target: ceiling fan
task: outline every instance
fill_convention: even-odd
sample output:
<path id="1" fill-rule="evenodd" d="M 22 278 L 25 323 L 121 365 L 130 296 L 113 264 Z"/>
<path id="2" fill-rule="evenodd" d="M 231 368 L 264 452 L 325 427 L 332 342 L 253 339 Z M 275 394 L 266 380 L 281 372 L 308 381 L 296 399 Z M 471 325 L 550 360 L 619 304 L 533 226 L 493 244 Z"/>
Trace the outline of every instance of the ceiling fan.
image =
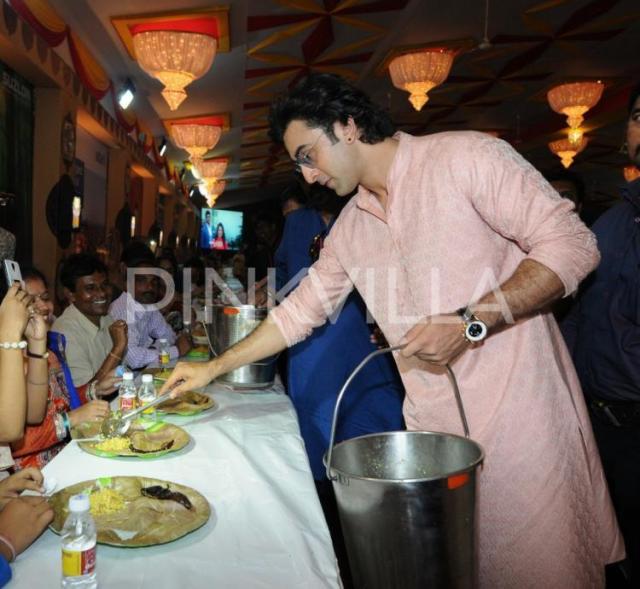
<path id="1" fill-rule="evenodd" d="M 485 0 L 484 26 L 484 30 L 483 37 L 481 41 L 472 51 L 491 49 L 493 46 L 488 36 L 489 7 L 490 0 Z"/>

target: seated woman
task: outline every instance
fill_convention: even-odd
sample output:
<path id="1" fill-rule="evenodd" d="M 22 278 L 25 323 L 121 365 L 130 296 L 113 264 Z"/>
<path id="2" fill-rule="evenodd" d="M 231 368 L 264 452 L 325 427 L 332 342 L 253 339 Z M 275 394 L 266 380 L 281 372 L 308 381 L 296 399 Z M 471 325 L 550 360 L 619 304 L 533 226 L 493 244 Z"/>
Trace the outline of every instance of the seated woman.
<path id="1" fill-rule="evenodd" d="M 115 389 L 118 379 L 112 372 L 104 375 L 99 374 L 90 382 L 76 389 L 81 405 L 72 410 L 71 394 L 60 363 L 53 353 L 43 355 L 40 361 L 47 362 L 48 395 L 45 419 L 38 425 L 27 425 L 23 438 L 12 444 L 12 452 L 16 468 L 36 467 L 41 468 L 51 460 L 68 442 L 71 428 L 83 422 L 102 419 L 109 414 L 109 406 L 107 402 L 98 398 L 109 394 Z M 26 292 L 34 298 L 35 311 L 49 322 L 53 316 L 53 305 L 44 275 L 36 269 L 28 268 L 22 271 Z M 43 333 L 46 339 L 46 330 L 51 325 L 47 323 Z"/>

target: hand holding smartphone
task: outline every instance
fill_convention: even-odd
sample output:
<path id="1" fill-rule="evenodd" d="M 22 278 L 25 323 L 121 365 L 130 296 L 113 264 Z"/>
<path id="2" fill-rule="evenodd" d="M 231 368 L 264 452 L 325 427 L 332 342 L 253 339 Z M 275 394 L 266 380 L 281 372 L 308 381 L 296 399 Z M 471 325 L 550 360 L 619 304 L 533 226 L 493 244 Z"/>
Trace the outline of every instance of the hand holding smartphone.
<path id="1" fill-rule="evenodd" d="M 22 279 L 20 267 L 18 262 L 11 260 L 5 259 L 3 262 L 8 289 L 16 282 L 19 282 L 22 288 L 24 288 L 24 283 Z"/>

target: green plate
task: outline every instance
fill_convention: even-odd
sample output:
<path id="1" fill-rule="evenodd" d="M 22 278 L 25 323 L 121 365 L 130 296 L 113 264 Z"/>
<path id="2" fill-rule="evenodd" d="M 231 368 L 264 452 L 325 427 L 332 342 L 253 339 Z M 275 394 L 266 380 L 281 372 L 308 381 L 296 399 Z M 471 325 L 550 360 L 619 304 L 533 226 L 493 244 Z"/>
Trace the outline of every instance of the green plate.
<path id="1" fill-rule="evenodd" d="M 174 442 L 170 448 L 156 451 L 148 451 L 143 453 L 137 452 L 128 448 L 121 451 L 107 451 L 97 448 L 103 441 L 78 442 L 78 446 L 84 451 L 93 455 L 108 458 L 118 458 L 155 459 L 170 453 L 179 451 L 187 445 L 190 439 L 189 434 L 183 429 L 175 425 L 162 422 L 156 424 L 149 428 L 145 429 L 136 422 L 125 437 L 129 438 L 139 449 L 148 450 L 169 442 Z"/>

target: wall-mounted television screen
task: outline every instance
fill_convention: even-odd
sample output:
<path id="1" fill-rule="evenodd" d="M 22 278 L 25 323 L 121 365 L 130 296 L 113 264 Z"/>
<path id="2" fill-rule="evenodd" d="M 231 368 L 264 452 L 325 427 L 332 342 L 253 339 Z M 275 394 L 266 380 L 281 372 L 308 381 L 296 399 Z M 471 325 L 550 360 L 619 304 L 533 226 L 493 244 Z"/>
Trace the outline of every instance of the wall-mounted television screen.
<path id="1" fill-rule="evenodd" d="M 216 250 L 221 251 L 228 250 L 233 251 L 239 249 L 242 241 L 243 213 L 238 211 L 203 208 L 201 214 L 200 248 L 207 250 Z"/>

